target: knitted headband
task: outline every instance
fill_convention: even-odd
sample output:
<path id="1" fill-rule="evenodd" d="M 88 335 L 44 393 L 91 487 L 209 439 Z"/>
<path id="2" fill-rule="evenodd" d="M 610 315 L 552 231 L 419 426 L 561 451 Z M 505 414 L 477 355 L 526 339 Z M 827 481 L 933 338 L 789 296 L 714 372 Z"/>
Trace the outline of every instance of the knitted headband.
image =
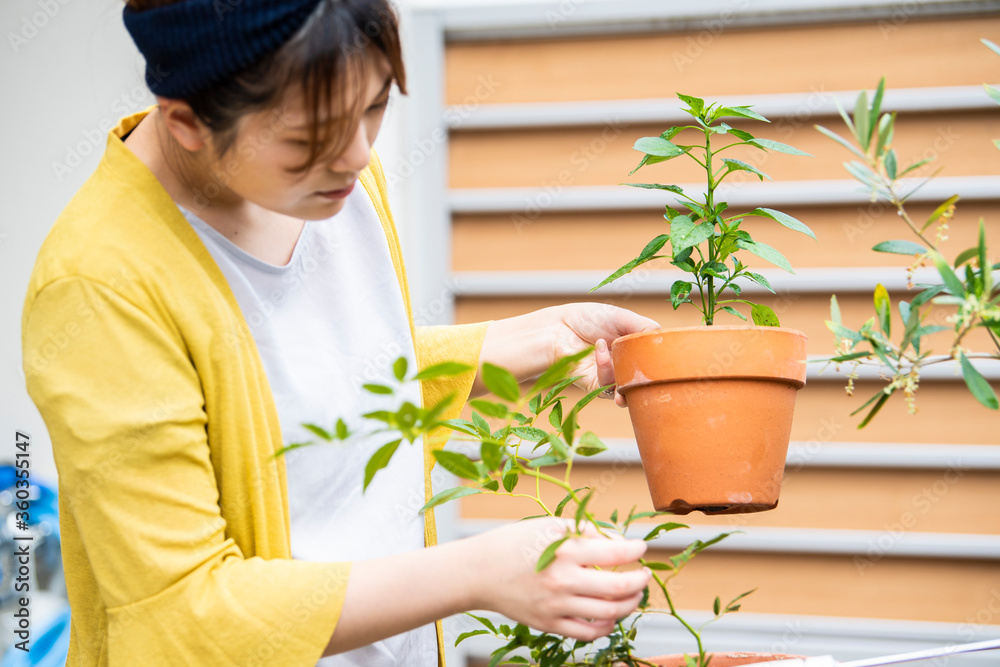
<path id="1" fill-rule="evenodd" d="M 125 26 L 147 63 L 145 77 L 150 90 L 156 95 L 169 98 L 184 99 L 201 92 L 257 62 L 283 45 L 303 24 L 321 0 L 185 0 L 137 12 L 126 5 L 123 14 Z"/>

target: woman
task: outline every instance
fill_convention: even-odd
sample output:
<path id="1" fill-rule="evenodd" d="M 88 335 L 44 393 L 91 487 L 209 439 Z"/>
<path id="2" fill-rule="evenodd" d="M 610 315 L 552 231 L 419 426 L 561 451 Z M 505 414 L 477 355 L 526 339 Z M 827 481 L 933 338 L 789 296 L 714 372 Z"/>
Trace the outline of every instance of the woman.
<path id="1" fill-rule="evenodd" d="M 374 361 L 402 355 L 421 367 L 446 359 L 503 365 L 526 381 L 559 357 L 595 343 L 597 352 L 575 371 L 589 389 L 613 381 L 606 341 L 657 324 L 622 309 L 579 303 L 479 325 L 415 329 L 380 165 L 371 150 L 393 83 L 406 92 L 396 21 L 386 0 L 129 0 L 123 17 L 147 64 L 147 79 L 158 105 L 122 120 L 110 134 L 102 163 L 55 223 L 40 253 L 29 287 L 22 321 L 26 384 L 50 431 L 59 474 L 64 563 L 73 615 L 69 665 L 139 664 L 426 665 L 442 659 L 439 618 L 469 609 L 491 609 L 544 630 L 588 640 L 609 633 L 615 620 L 635 610 L 650 573 L 593 569 L 634 563 L 646 547 L 641 541 L 576 539 L 562 545 L 555 563 L 539 575 L 530 557 L 565 530 L 559 521 L 533 520 L 435 547 L 433 519 L 415 512 L 429 488 L 430 456 L 416 448 L 402 449 L 362 497 L 359 484 L 372 443 L 299 450 L 285 459 L 272 456 L 284 443 L 303 439 L 302 422 L 324 423 L 373 409 L 359 386 L 392 372 Z M 484 391 L 477 372 L 414 389 L 428 404 L 452 392 L 460 399 Z"/>

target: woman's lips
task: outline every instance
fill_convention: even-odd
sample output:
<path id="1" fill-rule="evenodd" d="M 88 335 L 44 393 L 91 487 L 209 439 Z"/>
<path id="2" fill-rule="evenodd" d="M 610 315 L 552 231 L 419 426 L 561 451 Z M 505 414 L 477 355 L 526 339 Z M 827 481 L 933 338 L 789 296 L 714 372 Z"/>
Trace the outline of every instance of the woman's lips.
<path id="1" fill-rule="evenodd" d="M 353 183 L 345 188 L 339 190 L 321 191 L 317 191 L 317 195 L 331 200 L 342 199 L 348 196 L 352 191 L 355 184 Z"/>

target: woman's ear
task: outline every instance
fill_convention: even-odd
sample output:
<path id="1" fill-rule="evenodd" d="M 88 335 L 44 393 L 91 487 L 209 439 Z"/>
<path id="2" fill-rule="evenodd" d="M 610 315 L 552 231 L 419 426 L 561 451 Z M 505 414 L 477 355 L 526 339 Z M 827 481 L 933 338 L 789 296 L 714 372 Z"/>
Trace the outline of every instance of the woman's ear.
<path id="1" fill-rule="evenodd" d="M 180 100 L 156 97 L 161 117 L 167 129 L 179 144 L 188 151 L 195 152 L 205 147 L 210 134 L 208 130 L 197 117 L 187 102 Z"/>

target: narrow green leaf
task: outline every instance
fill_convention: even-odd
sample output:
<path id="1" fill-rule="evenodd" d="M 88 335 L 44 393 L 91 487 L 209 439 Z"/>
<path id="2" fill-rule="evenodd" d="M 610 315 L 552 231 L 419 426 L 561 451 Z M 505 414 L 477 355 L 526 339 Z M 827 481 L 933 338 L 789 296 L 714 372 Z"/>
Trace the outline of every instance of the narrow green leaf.
<path id="1" fill-rule="evenodd" d="M 384 385 L 371 383 L 366 383 L 368 384 L 363 384 L 363 388 L 370 393 L 384 395 L 388 395 L 393 393 L 393 389 L 389 387 Z"/>
<path id="2" fill-rule="evenodd" d="M 881 329 L 888 339 L 891 335 L 891 301 L 887 290 L 880 282 L 876 287 L 874 293 L 874 304 Z"/>
<path id="3" fill-rule="evenodd" d="M 855 106 L 853 119 L 857 137 L 862 150 L 866 151 L 870 144 L 871 134 L 871 126 L 869 120 L 869 113 L 867 93 L 863 90 L 857 97 Z"/>
<path id="4" fill-rule="evenodd" d="M 826 321 L 826 325 L 833 333 L 841 338 L 845 338 L 855 342 L 862 342 L 866 339 L 858 333 L 836 322 L 830 321 Z"/>
<path id="5" fill-rule="evenodd" d="M 414 379 L 419 381 L 423 381 L 435 379 L 443 377 L 454 377 L 466 372 L 473 370 L 473 367 L 468 365 L 454 362 L 443 362 L 428 367 L 418 372 Z"/>
<path id="6" fill-rule="evenodd" d="M 770 307 L 762 304 L 751 304 L 751 316 L 755 324 L 759 326 L 763 326 L 780 327 L 778 316 Z"/>
<path id="7" fill-rule="evenodd" d="M 926 252 L 926 248 L 919 244 L 911 241 L 903 240 L 892 240 L 879 243 L 871 249 L 876 252 L 906 255 L 921 255 Z"/>
<path id="8" fill-rule="evenodd" d="M 886 146 L 891 145 L 894 134 L 894 124 L 896 113 L 884 113 L 878 125 L 877 140 L 875 155 L 880 156 L 882 155 Z"/>
<path id="9" fill-rule="evenodd" d="M 984 83 L 984 88 L 989 96 L 997 103 L 1000 104 L 1000 92 L 994 87 Z"/>
<path id="10" fill-rule="evenodd" d="M 344 440 L 348 438 L 350 434 L 349 430 L 345 422 L 340 418 L 338 418 L 335 428 L 335 435 L 337 439 Z"/>
<path id="11" fill-rule="evenodd" d="M 513 403 L 519 402 L 520 397 L 520 393 L 517 379 L 506 369 L 495 365 L 485 361 L 482 366 L 482 375 L 484 383 L 491 392 L 503 400 Z"/>
<path id="12" fill-rule="evenodd" d="M 810 228 L 800 221 L 786 213 L 768 208 L 758 208 L 748 214 L 749 215 L 765 217 L 775 220 L 780 224 L 788 228 L 802 233 L 816 239 L 815 235 Z"/>
<path id="13" fill-rule="evenodd" d="M 649 531 L 643 539 L 645 541 L 649 541 L 654 539 L 663 533 L 682 528 L 688 528 L 689 526 L 684 524 L 673 522 L 668 522 L 659 525 Z"/>
<path id="14" fill-rule="evenodd" d="M 377 472 L 387 466 L 402 440 L 401 438 L 382 446 L 375 452 L 366 464 L 363 487 L 363 491 L 367 489 Z"/>
<path id="15" fill-rule="evenodd" d="M 959 297 L 964 297 L 966 293 L 964 285 L 944 259 L 940 254 L 933 250 L 928 253 L 934 263 L 943 281 L 952 295 Z"/>
<path id="16" fill-rule="evenodd" d="M 492 622 L 488 618 L 479 616 L 468 612 L 465 612 L 466 615 L 476 620 L 483 625 L 493 634 L 498 634 L 497 629 Z"/>
<path id="17" fill-rule="evenodd" d="M 960 199 L 960 195 L 956 194 L 946 200 L 933 211 L 920 230 L 924 231 L 936 222 L 950 210 L 951 210 Z"/>
<path id="18" fill-rule="evenodd" d="M 874 406 L 868 414 L 857 427 L 859 430 L 865 427 L 883 407 L 890 395 L 880 391 L 881 397 L 877 395 L 878 399 Z"/>
<path id="19" fill-rule="evenodd" d="M 749 143 L 753 141 L 756 137 L 749 132 L 735 128 L 729 128 L 728 133 L 734 136 L 745 142 Z"/>
<path id="20" fill-rule="evenodd" d="M 981 404 L 990 409 L 995 410 L 1000 409 L 1000 404 L 996 394 L 988 382 L 967 358 L 965 354 L 960 353 L 960 362 L 964 380 L 971 393 Z"/>
<path id="21" fill-rule="evenodd" d="M 897 177 L 901 178 L 907 174 L 927 164 L 935 159 L 935 157 L 930 157 L 921 160 L 912 164 L 899 173 Z"/>
<path id="22" fill-rule="evenodd" d="M 535 572 L 540 572 L 550 565 L 555 559 L 557 549 L 571 537 L 567 535 L 549 545 L 542 553 L 536 565 Z"/>
<path id="23" fill-rule="evenodd" d="M 579 503 L 576 510 L 574 518 L 576 526 L 579 530 L 579 524 L 586 519 L 586 508 L 593 495 L 593 490 L 590 490 Z"/>
<path id="24" fill-rule="evenodd" d="M 774 248 L 764 243 L 758 241 L 756 242 L 741 239 L 737 241 L 737 246 L 750 252 L 770 262 L 776 266 L 785 270 L 790 273 L 794 273 L 788 260 L 778 251 Z"/>
<path id="25" fill-rule="evenodd" d="M 890 180 L 896 180 L 897 176 L 897 157 L 894 149 L 890 149 L 886 154 L 884 159 L 884 163 L 887 175 Z"/>
<path id="26" fill-rule="evenodd" d="M 736 316 L 745 321 L 747 321 L 747 317 L 732 307 L 730 306 L 724 306 L 720 309 L 732 315 Z"/>
<path id="27" fill-rule="evenodd" d="M 748 142 L 765 149 L 796 156 L 808 156 L 812 157 L 812 155 L 786 144 L 768 139 L 758 138 L 754 138 Z"/>
<path id="28" fill-rule="evenodd" d="M 489 630 L 481 629 L 465 632 L 459 635 L 456 640 L 454 645 L 457 646 L 463 641 L 471 637 L 476 636 L 487 634 L 490 634 Z"/>
<path id="29" fill-rule="evenodd" d="M 988 39 L 982 38 L 981 42 L 997 54 L 1000 55 L 1000 48 L 994 43 Z"/>
<path id="30" fill-rule="evenodd" d="M 480 479 L 480 474 L 473 462 L 468 459 L 465 455 L 445 450 L 434 450 L 432 453 L 437 462 L 445 469 L 460 477 L 476 481 Z"/>
<path id="31" fill-rule="evenodd" d="M 421 513 L 443 503 L 463 497 L 471 495 L 476 495 L 482 493 L 484 489 L 467 487 L 455 487 L 441 492 L 437 494 L 420 509 Z"/>
<path id="32" fill-rule="evenodd" d="M 327 441 L 331 441 L 335 438 L 331 434 L 321 427 L 317 425 L 309 423 L 303 423 L 302 426 L 306 429 L 323 439 Z"/>
<path id="33" fill-rule="evenodd" d="M 721 611 L 721 602 L 720 597 L 716 596 L 713 603 L 713 611 L 714 615 L 718 616 Z"/>
<path id="34" fill-rule="evenodd" d="M 715 114 L 715 118 L 732 117 L 739 117 L 752 119 L 766 122 L 770 122 L 767 118 L 754 111 L 749 106 L 736 106 L 732 107 L 720 107 Z"/>
<path id="35" fill-rule="evenodd" d="M 829 138 L 835 141 L 852 152 L 855 155 L 863 160 L 866 159 L 864 155 L 848 141 L 839 135 L 819 125 L 813 125 L 817 130 Z"/>
<path id="36" fill-rule="evenodd" d="M 728 158 L 722 158 L 722 162 L 725 163 L 728 168 L 728 173 L 735 171 L 743 171 L 751 173 L 758 176 L 759 180 L 762 181 L 766 178 L 772 181 L 771 177 L 756 167 L 746 162 L 740 160 Z"/>
<path id="37" fill-rule="evenodd" d="M 762 275 L 748 271 L 743 274 L 753 281 L 759 284 L 772 293 L 776 293 L 775 292 L 768 280 Z"/>
<path id="38" fill-rule="evenodd" d="M 678 156 L 684 154 L 683 150 L 668 140 L 661 137 L 644 137 L 637 140 L 633 146 L 634 150 L 650 155 L 669 158 Z"/>
<path id="39" fill-rule="evenodd" d="M 408 364 L 406 357 L 400 357 L 394 362 L 393 369 L 394 375 L 398 381 L 403 381 L 406 375 Z"/>
<path id="40" fill-rule="evenodd" d="M 651 183 L 622 183 L 622 185 L 644 189 L 667 190 L 679 194 L 683 194 L 683 190 L 680 186 Z"/>
<path id="41" fill-rule="evenodd" d="M 833 362 L 844 362 L 862 358 L 870 357 L 872 355 L 868 352 L 856 352 L 853 353 L 831 357 L 829 360 Z"/>
<path id="42" fill-rule="evenodd" d="M 868 121 L 870 130 L 871 133 L 876 126 L 881 112 L 882 101 L 884 94 L 885 82 L 885 78 L 881 77 L 871 104 Z"/>

